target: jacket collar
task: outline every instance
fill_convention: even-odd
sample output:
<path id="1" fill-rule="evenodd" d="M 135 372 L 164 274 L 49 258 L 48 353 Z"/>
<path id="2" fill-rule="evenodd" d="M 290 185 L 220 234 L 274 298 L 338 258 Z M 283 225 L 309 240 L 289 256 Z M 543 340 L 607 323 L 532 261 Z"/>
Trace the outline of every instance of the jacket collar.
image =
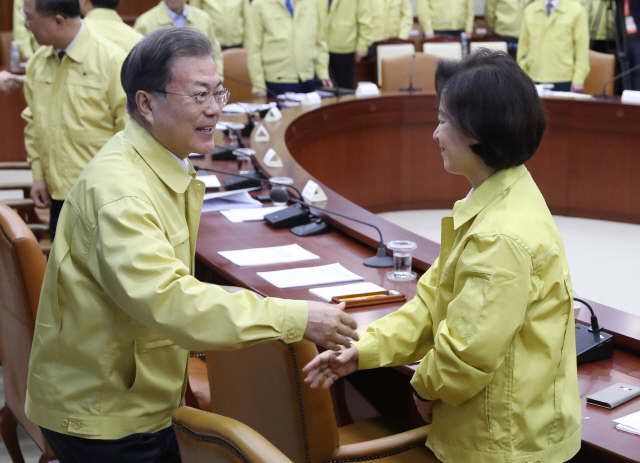
<path id="1" fill-rule="evenodd" d="M 454 207 L 453 217 L 455 230 L 477 215 L 528 171 L 524 165 L 515 167 L 501 170 L 495 173 L 481 184 L 471 195 L 465 202 L 458 201 Z"/>
<path id="2" fill-rule="evenodd" d="M 84 18 L 89 18 L 92 20 L 106 20 L 111 21 L 124 22 L 118 13 L 114 10 L 106 8 L 95 8 L 89 12 Z"/>
<path id="3" fill-rule="evenodd" d="M 65 54 L 74 61 L 79 63 L 83 62 L 90 47 L 90 43 L 92 34 L 85 25 L 80 30 L 71 47 Z M 44 53 L 45 57 L 54 57 L 58 61 L 58 52 L 54 47 L 49 45 L 47 52 Z"/>
<path id="4" fill-rule="evenodd" d="M 136 151 L 160 179 L 171 189 L 177 193 L 184 193 L 187 189 L 195 172 L 190 163 L 190 174 L 187 174 L 172 157 L 168 150 L 155 139 L 145 128 L 131 117 L 124 130 L 124 136 L 133 146 Z"/>
<path id="5" fill-rule="evenodd" d="M 163 0 L 161 0 L 159 4 L 155 8 L 159 9 L 158 21 L 161 26 L 172 26 L 174 25 L 173 21 L 169 15 L 167 9 Z M 187 11 L 187 23 L 189 18 L 188 9 Z"/>

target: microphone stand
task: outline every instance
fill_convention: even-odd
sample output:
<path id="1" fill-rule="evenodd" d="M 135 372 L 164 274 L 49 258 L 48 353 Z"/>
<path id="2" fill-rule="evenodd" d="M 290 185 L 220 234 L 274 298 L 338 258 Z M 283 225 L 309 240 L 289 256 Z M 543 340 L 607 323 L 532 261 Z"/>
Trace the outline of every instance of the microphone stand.
<path id="1" fill-rule="evenodd" d="M 414 68 L 416 58 L 416 54 L 414 52 L 412 59 L 410 71 L 409 82 L 409 87 L 407 88 L 400 89 L 401 92 L 408 92 L 421 91 L 421 89 L 419 88 L 414 88 L 413 84 L 413 80 Z"/>
<path id="2" fill-rule="evenodd" d="M 598 95 L 593 95 L 597 98 L 601 98 L 605 99 L 615 97 L 606 94 L 606 90 L 609 84 L 623 77 L 627 76 L 633 72 L 640 69 L 640 64 L 639 64 L 615 76 L 607 81 L 604 86 L 602 92 Z M 624 86 L 626 87 L 626 83 Z"/>

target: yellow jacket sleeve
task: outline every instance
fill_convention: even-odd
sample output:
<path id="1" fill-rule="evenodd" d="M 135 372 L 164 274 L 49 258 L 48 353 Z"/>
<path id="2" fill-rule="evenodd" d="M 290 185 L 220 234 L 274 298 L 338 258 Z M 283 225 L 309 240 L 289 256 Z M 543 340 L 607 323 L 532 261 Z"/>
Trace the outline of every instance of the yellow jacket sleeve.
<path id="1" fill-rule="evenodd" d="M 528 305 L 533 299 L 533 268 L 530 254 L 519 244 L 511 238 L 503 235 L 475 236 L 466 245 L 456 266 L 455 285 L 456 291 L 452 300 L 448 305 L 446 317 L 436 329 L 433 347 L 422 361 L 410 383 L 421 398 L 429 400 L 441 400 L 452 406 L 459 405 L 474 396 L 491 382 L 494 373 L 505 359 L 514 336 L 522 327 Z"/>
<path id="2" fill-rule="evenodd" d="M 258 4 L 253 4 L 248 9 L 247 45 L 248 55 L 248 65 L 252 84 L 256 87 L 252 88 L 254 93 L 264 92 L 266 85 L 264 69 L 262 61 L 262 50 L 265 30 L 262 22 L 261 11 Z"/>
<path id="3" fill-rule="evenodd" d="M 495 16 L 496 4 L 497 0 L 486 0 L 485 3 L 484 14 L 487 25 L 490 31 L 494 33 L 495 21 Z"/>
<path id="4" fill-rule="evenodd" d="M 474 11 L 474 4 L 473 0 L 467 0 L 466 13 L 467 14 L 465 26 L 465 31 L 469 34 L 473 33 L 474 27 L 474 18 L 475 20 Z"/>
<path id="5" fill-rule="evenodd" d="M 208 36 L 211 42 L 214 55 L 214 59 L 218 73 L 222 78 L 224 75 L 224 66 L 222 53 L 222 49 L 219 41 L 217 38 L 214 23 L 209 19 Z"/>
<path id="6" fill-rule="evenodd" d="M 528 55 L 529 51 L 529 42 L 530 38 L 527 21 L 523 21 L 521 27 L 520 31 L 520 35 L 518 43 L 517 54 L 517 62 L 522 69 L 523 69 L 525 73 L 530 74 L 530 69 L 527 60 Z"/>
<path id="7" fill-rule="evenodd" d="M 404 40 L 408 39 L 411 31 L 413 27 L 414 20 L 413 11 L 411 4 L 409 0 L 403 0 L 402 8 L 402 12 L 399 32 L 398 37 Z"/>
<path id="8" fill-rule="evenodd" d="M 327 79 L 330 77 L 328 68 L 329 64 L 329 58 L 328 45 L 326 39 L 326 34 L 324 25 L 325 23 L 326 12 L 324 8 L 322 8 L 322 2 L 318 2 L 318 16 L 317 39 L 316 45 L 317 53 L 314 65 L 316 76 L 320 79 Z"/>
<path id="9" fill-rule="evenodd" d="M 419 21 L 425 33 L 433 33 L 434 29 L 430 11 L 429 6 L 429 0 L 417 0 L 417 13 Z"/>
<path id="10" fill-rule="evenodd" d="M 14 39 L 18 44 L 22 57 L 28 59 L 34 54 L 38 47 L 38 45 L 32 33 L 25 27 L 22 13 L 22 9 L 24 4 L 24 0 L 14 0 L 13 5 L 13 33 Z"/>
<path id="11" fill-rule="evenodd" d="M 573 32 L 573 36 L 575 55 L 575 60 L 574 71 L 572 79 L 572 84 L 583 85 L 586 78 L 590 71 L 589 58 L 589 48 L 590 40 L 587 13 L 585 9 L 581 9 L 576 22 Z"/>
<path id="12" fill-rule="evenodd" d="M 30 106 L 33 104 L 32 97 L 31 82 L 32 76 L 30 76 L 30 67 L 28 64 L 27 69 L 27 75 L 25 79 L 23 90 L 27 106 L 23 111 L 21 117 L 27 122 L 24 132 L 25 142 L 25 146 L 27 153 L 27 160 L 32 171 L 34 180 L 39 180 L 44 178 L 44 176 L 40 160 L 40 156 L 35 145 L 35 125 L 33 119 L 33 113 Z"/>
<path id="13" fill-rule="evenodd" d="M 370 7 L 369 0 L 358 0 L 357 23 L 358 33 L 358 37 L 356 45 L 356 50 L 366 52 L 369 46 L 373 41 L 373 33 Z"/>

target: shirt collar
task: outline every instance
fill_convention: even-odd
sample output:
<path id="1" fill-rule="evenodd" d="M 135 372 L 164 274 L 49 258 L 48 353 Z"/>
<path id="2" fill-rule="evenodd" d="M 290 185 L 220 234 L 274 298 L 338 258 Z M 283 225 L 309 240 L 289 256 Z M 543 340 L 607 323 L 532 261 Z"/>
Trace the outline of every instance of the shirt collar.
<path id="1" fill-rule="evenodd" d="M 184 193 L 187 189 L 192 179 L 195 178 L 195 171 L 189 161 L 185 160 L 189 166 L 188 174 L 172 157 L 173 155 L 151 135 L 148 131 L 132 118 L 130 118 L 124 130 L 124 136 L 133 146 L 136 151 L 155 173 L 169 188 L 178 193 Z"/>
<path id="2" fill-rule="evenodd" d="M 69 54 L 70 51 L 77 40 L 78 38 L 81 34 L 85 26 L 84 21 L 81 21 L 81 26 L 78 32 L 71 42 L 69 44 L 64 50 L 60 49 L 57 49 L 58 52 L 63 51 L 66 53 L 64 54 Z"/>
<path id="3" fill-rule="evenodd" d="M 503 194 L 507 189 L 528 171 L 524 165 L 502 170 L 495 173 L 486 180 L 476 189 L 471 192 L 464 201 L 458 201 L 454 207 L 453 215 L 454 223 L 454 229 L 457 229 L 465 223 L 477 215 L 499 196 Z"/>
<path id="4" fill-rule="evenodd" d="M 178 23 L 185 24 L 187 16 L 187 12 L 186 3 L 183 7 L 183 10 L 181 14 L 176 13 L 168 7 L 165 2 L 165 4 L 164 5 L 169 16 L 173 22 L 174 24 L 178 25 Z"/>
<path id="5" fill-rule="evenodd" d="M 188 160 L 186 159 L 181 159 L 175 155 L 171 152 L 167 150 L 185 172 L 186 173 L 188 174 L 190 170 L 190 164 Z"/>
<path id="6" fill-rule="evenodd" d="M 89 18 L 92 20 L 108 20 L 113 21 L 124 22 L 119 14 L 114 10 L 107 8 L 95 8 L 85 15 L 85 19 Z"/>

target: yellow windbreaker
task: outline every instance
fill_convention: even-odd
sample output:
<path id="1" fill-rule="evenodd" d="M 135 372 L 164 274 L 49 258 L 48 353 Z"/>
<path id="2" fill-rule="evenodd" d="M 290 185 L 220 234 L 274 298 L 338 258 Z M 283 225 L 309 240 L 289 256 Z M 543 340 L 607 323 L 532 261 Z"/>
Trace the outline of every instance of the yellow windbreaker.
<path id="1" fill-rule="evenodd" d="M 186 27 L 190 27 L 198 30 L 208 37 L 212 44 L 214 55 L 214 59 L 218 73 L 222 76 L 224 74 L 223 61 L 220 44 L 218 40 L 213 22 L 207 13 L 198 8 L 188 5 L 184 5 L 187 11 L 186 20 Z M 173 26 L 174 24 L 167 11 L 164 1 L 161 0 L 159 4 L 138 17 L 134 25 L 135 30 L 144 35 L 166 26 Z"/>
<path id="2" fill-rule="evenodd" d="M 210 16 L 214 24 L 217 38 L 221 45 L 226 47 L 243 44 L 245 42 L 246 28 L 246 19 L 248 12 L 249 4 L 249 0 L 191 0 L 190 5 L 200 8 Z"/>
<path id="3" fill-rule="evenodd" d="M 126 108 L 126 97 L 120 81 L 120 69 L 127 54 L 114 43 L 91 32 L 90 27 L 84 27 L 72 47 L 60 63 L 56 49 L 51 46 L 42 46 L 28 62 L 24 90 L 27 106 L 21 116 L 28 122 L 25 131 L 25 145 L 34 179 L 45 179 L 52 199 L 63 200 L 86 165 L 112 136 L 123 129 L 128 119 Z"/>
<path id="4" fill-rule="evenodd" d="M 551 15 L 547 15 L 544 0 L 536 0 L 525 9 L 518 49 L 517 57 L 518 63 L 534 81 L 544 83 L 567 82 L 582 85 L 590 69 L 588 56 L 589 46 L 589 38 L 587 14 L 585 9 L 579 4 L 572 0 L 561 0 Z"/>
<path id="5" fill-rule="evenodd" d="M 370 0 L 332 0 L 330 8 L 328 0 L 319 0 L 319 2 L 327 13 L 325 16 L 325 34 L 329 52 L 334 53 L 352 53 L 356 51 L 361 51 L 366 52 L 369 46 L 373 41 L 373 36 L 371 16 Z"/>
<path id="6" fill-rule="evenodd" d="M 435 30 L 463 30 L 469 33 L 473 33 L 474 21 L 474 11 L 473 0 L 417 0 L 417 12 L 419 21 L 425 33 L 431 33 Z"/>
<path id="7" fill-rule="evenodd" d="M 541 194 L 526 168 L 521 166 L 496 172 L 464 201 L 457 201 L 451 217 L 443 217 L 440 256 L 419 281 L 415 298 L 397 311 L 371 324 L 356 346 L 359 352 L 359 369 L 409 364 L 422 360 L 410 383 L 421 398 L 434 401 L 433 419 L 427 445 L 441 461 L 452 462 L 496 463 L 513 462 L 565 462 L 578 452 L 581 444 L 581 408 L 577 375 L 575 333 L 571 282 L 562 240 Z"/>
<path id="8" fill-rule="evenodd" d="M 591 40 L 615 40 L 615 17 L 616 5 L 614 1 L 613 8 L 609 8 L 610 4 L 608 0 L 575 0 L 585 8 L 588 14 L 590 36 Z"/>
<path id="9" fill-rule="evenodd" d="M 388 38 L 397 37 L 403 39 L 408 39 L 414 22 L 413 11 L 410 0 L 371 0 L 371 16 L 373 41 L 380 41 Z"/>
<path id="10" fill-rule="evenodd" d="M 485 5 L 485 19 L 490 30 L 496 34 L 509 37 L 519 37 L 521 25 L 525 7 L 534 0 L 486 0 Z"/>
<path id="11" fill-rule="evenodd" d="M 94 32 L 112 41 L 118 45 L 126 52 L 130 52 L 133 47 L 143 36 L 125 23 L 120 16 L 115 10 L 104 8 L 95 8 L 85 16 L 84 20 L 88 27 Z"/>
<path id="12" fill-rule="evenodd" d="M 24 4 L 24 0 L 14 0 L 13 5 L 13 33 L 14 39 L 18 44 L 21 53 L 21 57 L 27 59 L 31 57 L 39 47 L 39 45 L 31 31 L 25 27 L 22 11 Z"/>
<path id="13" fill-rule="evenodd" d="M 329 78 L 328 65 L 329 60 L 322 19 L 325 14 L 320 7 L 321 1 L 315 0 L 296 0 L 293 19 L 282 0 L 253 0 L 249 9 L 249 28 L 247 36 L 248 61 L 251 80 L 254 85 L 253 93 L 264 92 L 265 82 L 282 83 L 296 83 L 300 80 L 305 81 L 315 78 L 324 79 Z"/>
<path id="14" fill-rule="evenodd" d="M 188 175 L 166 149 L 135 121 L 131 119 L 124 131 L 114 136 L 85 169 L 65 202 L 44 279 L 30 361 L 26 407 L 27 416 L 38 425 L 57 432 L 92 439 L 117 439 L 136 433 L 159 431 L 171 425 L 171 414 L 181 403 L 185 388 L 189 350 L 235 349 L 262 341 L 280 339 L 287 343 L 299 341 L 305 333 L 308 309 L 306 301 L 292 301 L 270 298 L 262 300 L 254 293 L 247 291 L 231 294 L 217 286 L 200 282 L 193 276 L 196 240 L 205 186 L 196 176 L 192 166 Z"/>

